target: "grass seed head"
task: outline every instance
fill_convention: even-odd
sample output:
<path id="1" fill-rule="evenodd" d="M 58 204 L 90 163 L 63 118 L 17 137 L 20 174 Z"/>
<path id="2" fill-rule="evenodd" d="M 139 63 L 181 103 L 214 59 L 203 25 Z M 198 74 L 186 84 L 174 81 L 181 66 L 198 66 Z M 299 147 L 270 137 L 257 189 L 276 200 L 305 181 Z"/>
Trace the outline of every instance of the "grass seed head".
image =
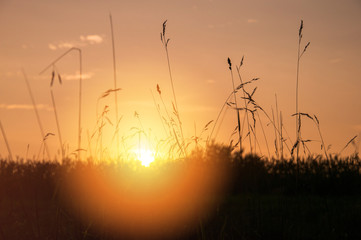
<path id="1" fill-rule="evenodd" d="M 232 66 L 230 58 L 228 58 L 227 61 L 228 61 L 229 69 L 232 70 Z"/>
<path id="2" fill-rule="evenodd" d="M 301 20 L 301 22 L 299 30 L 299 37 L 302 38 L 303 22 L 303 20 Z"/>
<path id="3" fill-rule="evenodd" d="M 53 69 L 52 74 L 50 86 L 51 88 L 53 85 L 55 75 L 55 71 Z"/>
<path id="4" fill-rule="evenodd" d="M 58 80 L 61 85 L 62 83 L 62 81 L 61 76 L 58 72 Z"/>
<path id="5" fill-rule="evenodd" d="M 161 94 L 161 92 L 159 84 L 157 84 L 157 91 L 159 94 L 160 96 Z"/>

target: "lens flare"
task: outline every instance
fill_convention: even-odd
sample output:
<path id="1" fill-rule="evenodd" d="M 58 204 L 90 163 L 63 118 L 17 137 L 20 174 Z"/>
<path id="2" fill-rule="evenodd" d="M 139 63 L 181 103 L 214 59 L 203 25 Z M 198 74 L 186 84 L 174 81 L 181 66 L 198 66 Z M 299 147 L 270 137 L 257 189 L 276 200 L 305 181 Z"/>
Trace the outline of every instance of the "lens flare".
<path id="1" fill-rule="evenodd" d="M 182 160 L 171 162 L 155 167 L 141 167 L 138 161 L 128 162 L 124 164 L 116 164 L 106 167 L 98 168 L 90 165 L 76 168 L 73 172 L 66 174 L 62 195 L 71 208 L 80 214 L 86 224 L 91 223 L 100 229 L 106 229 L 118 236 L 126 236 L 136 239 L 151 238 L 155 239 L 167 236 L 171 238 L 173 234 L 191 230 L 192 226 L 197 226 L 200 217 L 210 212 L 217 204 L 217 196 L 222 195 L 228 174 L 224 167 L 218 163 L 206 164 L 201 160 L 195 159 L 191 160 Z M 144 151 L 142 164 L 146 165 L 153 159 L 151 151 Z"/>

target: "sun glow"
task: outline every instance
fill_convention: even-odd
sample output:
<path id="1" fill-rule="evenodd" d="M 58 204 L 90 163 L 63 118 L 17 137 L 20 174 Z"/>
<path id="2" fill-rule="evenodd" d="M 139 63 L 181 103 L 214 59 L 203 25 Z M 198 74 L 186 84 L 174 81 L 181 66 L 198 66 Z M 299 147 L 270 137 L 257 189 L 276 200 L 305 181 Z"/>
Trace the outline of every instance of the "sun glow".
<path id="1" fill-rule="evenodd" d="M 229 175 L 227 165 L 223 165 L 224 161 L 212 160 L 211 164 L 207 164 L 205 160 L 197 155 L 191 157 L 186 161 L 170 161 L 163 165 L 162 161 L 152 166 L 152 161 L 159 158 L 159 151 L 153 151 L 147 148 L 135 148 L 131 150 L 133 155 L 129 162 L 123 161 L 120 167 L 98 168 L 93 165 L 82 166 L 69 173 L 64 171 L 65 186 L 61 188 L 61 195 L 66 196 L 67 204 L 76 210 L 85 221 L 95 223 L 94 227 L 102 231 L 105 227 L 115 236 L 128 236 L 133 239 L 172 239 L 172 235 L 180 232 L 184 233 L 194 228 L 190 226 L 198 226 L 200 216 L 208 216 L 208 211 L 213 211 L 218 204 L 218 200 L 227 187 Z M 152 167 L 139 167 L 139 164 Z M 139 161 L 135 166 L 133 159 Z"/>
<path id="2" fill-rule="evenodd" d="M 134 151 L 136 154 L 137 159 L 140 161 L 143 166 L 148 167 L 154 160 L 155 156 L 154 152 L 148 149 L 138 149 Z"/>

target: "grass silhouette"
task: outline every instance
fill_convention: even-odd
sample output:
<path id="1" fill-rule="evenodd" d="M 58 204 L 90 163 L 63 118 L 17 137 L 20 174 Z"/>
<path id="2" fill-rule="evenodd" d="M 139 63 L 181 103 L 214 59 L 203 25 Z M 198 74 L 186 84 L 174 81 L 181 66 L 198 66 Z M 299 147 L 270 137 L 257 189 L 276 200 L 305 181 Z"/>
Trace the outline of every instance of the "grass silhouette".
<path id="1" fill-rule="evenodd" d="M 98 178 L 110 183 L 115 181 L 110 175 L 121 179 L 112 192 L 114 198 L 146 193 L 142 198 L 146 204 L 153 193 L 162 186 L 170 193 L 179 189 L 179 185 L 171 179 L 179 175 L 184 181 L 189 175 L 188 169 L 196 164 L 197 180 L 192 185 L 210 182 L 213 187 L 212 191 L 194 195 L 196 192 L 189 192 L 180 199 L 189 199 L 193 197 L 205 200 L 218 199 L 210 205 L 206 213 L 199 212 L 181 231 L 170 221 L 152 237 L 180 239 L 218 238 L 225 239 L 247 239 L 252 238 L 267 239 L 272 236 L 290 238 L 312 238 L 316 236 L 326 238 L 332 235 L 339 237 L 347 235 L 351 238 L 358 238 L 361 233 L 353 223 L 361 215 L 361 210 L 358 206 L 361 186 L 361 162 L 358 156 L 324 159 L 320 156 L 300 160 L 298 164 L 294 159 L 269 161 L 254 155 L 243 156 L 238 153 L 233 154 L 230 147 L 211 145 L 206 152 L 195 152 L 182 161 L 158 162 L 150 168 L 141 167 L 137 161 L 124 163 L 116 162 L 97 163 L 89 162 L 66 161 L 62 163 L 30 161 L 23 163 L 0 161 L 0 192 L 2 199 L 0 206 L 1 236 L 5 239 L 21 239 L 25 238 L 48 239 L 120 239 L 127 239 L 132 237 L 147 238 L 145 230 L 137 227 L 137 218 L 128 218 L 136 225 L 127 225 L 127 229 L 120 228 L 121 231 L 113 232 L 112 222 L 103 222 L 91 215 L 83 216 L 82 211 L 88 207 L 79 203 L 77 199 L 92 197 L 85 186 L 88 185 L 90 191 L 98 188 L 93 179 Z M 83 186 L 73 180 L 74 173 L 81 173 L 81 177 L 94 172 L 99 174 L 86 179 Z M 97 208 L 98 216 L 111 214 L 99 199 Z M 216 169 L 225 175 L 213 175 L 214 179 L 210 179 L 205 169 Z M 76 191 L 64 191 L 69 180 Z M 216 182 L 226 177 L 227 179 L 217 191 Z M 173 177 L 164 182 L 164 173 L 172 173 Z M 167 215 L 159 209 L 153 214 Z M 157 199 L 162 199 L 162 194 L 158 192 Z M 118 212 L 117 208 L 113 207 L 111 212 Z M 296 193 L 296 176 L 298 187 Z M 321 221 L 322 217 L 328 222 Z"/>

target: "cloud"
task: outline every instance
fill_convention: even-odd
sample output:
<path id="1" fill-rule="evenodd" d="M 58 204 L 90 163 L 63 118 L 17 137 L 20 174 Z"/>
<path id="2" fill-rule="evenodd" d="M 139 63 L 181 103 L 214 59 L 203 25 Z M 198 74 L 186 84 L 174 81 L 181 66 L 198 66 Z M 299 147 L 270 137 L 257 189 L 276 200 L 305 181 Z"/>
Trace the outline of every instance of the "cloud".
<path id="1" fill-rule="evenodd" d="M 51 50 L 64 49 L 68 49 L 74 47 L 84 47 L 88 45 L 100 44 L 104 41 L 104 37 L 95 34 L 93 35 L 81 35 L 80 38 L 79 36 L 80 40 L 74 41 L 65 41 L 50 43 L 48 44 L 48 48 Z"/>
<path id="2" fill-rule="evenodd" d="M 66 49 L 71 48 L 76 46 L 78 44 L 75 44 L 71 42 L 62 42 L 58 43 L 52 43 L 48 44 L 48 48 L 52 50 L 62 49 Z"/>
<path id="3" fill-rule="evenodd" d="M 102 37 L 99 35 L 87 35 L 85 36 L 81 35 L 80 38 L 82 42 L 86 42 L 90 44 L 99 44 L 103 42 L 103 37 Z"/>
<path id="4" fill-rule="evenodd" d="M 71 81 L 72 80 L 79 80 L 80 76 L 80 73 L 78 72 L 74 74 L 67 74 L 61 75 L 62 77 L 62 79 Z M 84 73 L 82 74 L 82 78 L 83 80 L 88 79 L 89 79 L 95 74 L 91 72 L 87 72 L 89 73 Z"/>
<path id="5" fill-rule="evenodd" d="M 27 104 L 0 104 L 0 109 L 13 110 L 31 110 L 33 109 L 33 105 Z M 53 110 L 53 108 L 48 106 L 49 105 L 43 104 L 37 104 L 36 106 L 38 110 L 42 110 L 51 111 Z"/>
<path id="6" fill-rule="evenodd" d="M 54 50 L 58 49 L 56 48 L 58 47 L 53 44 L 48 44 L 49 49 Z"/>
<path id="7" fill-rule="evenodd" d="M 247 19 L 247 23 L 251 23 L 250 24 L 254 23 L 258 23 L 259 22 L 258 19 Z"/>
<path id="8" fill-rule="evenodd" d="M 69 42 L 65 42 L 58 44 L 58 46 L 57 47 L 61 49 L 66 48 L 70 48 L 75 47 L 76 44 Z"/>

